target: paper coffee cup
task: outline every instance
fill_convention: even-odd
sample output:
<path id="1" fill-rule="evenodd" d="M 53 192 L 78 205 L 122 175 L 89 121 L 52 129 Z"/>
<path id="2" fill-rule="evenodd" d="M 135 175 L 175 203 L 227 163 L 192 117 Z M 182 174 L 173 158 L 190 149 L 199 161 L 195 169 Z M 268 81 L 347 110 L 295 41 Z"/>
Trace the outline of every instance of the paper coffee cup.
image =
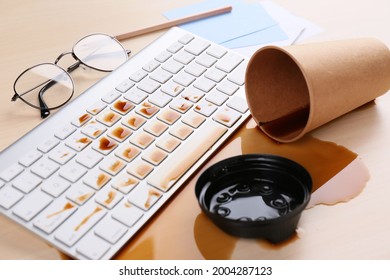
<path id="1" fill-rule="evenodd" d="M 282 142 L 291 142 L 298 139 L 308 132 L 366 103 L 387 92 L 390 88 L 390 52 L 388 47 L 378 40 L 365 38 L 282 47 L 270 46 L 262 48 L 255 53 L 249 61 L 246 73 L 246 97 L 252 116 L 266 134 L 277 141 Z"/>

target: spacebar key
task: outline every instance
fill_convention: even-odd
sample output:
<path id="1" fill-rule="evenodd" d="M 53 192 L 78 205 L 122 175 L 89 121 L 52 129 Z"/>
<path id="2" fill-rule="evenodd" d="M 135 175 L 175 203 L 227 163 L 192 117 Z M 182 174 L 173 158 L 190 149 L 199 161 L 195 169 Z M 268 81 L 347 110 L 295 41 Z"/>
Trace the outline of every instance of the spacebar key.
<path id="1" fill-rule="evenodd" d="M 147 180 L 148 184 L 154 186 L 163 191 L 168 191 L 182 175 L 201 157 L 212 147 L 214 143 L 218 141 L 228 129 L 225 127 L 213 121 L 208 122 L 203 124 L 202 127 L 197 130 L 184 142 L 163 162 L 163 164 L 150 175 Z"/>

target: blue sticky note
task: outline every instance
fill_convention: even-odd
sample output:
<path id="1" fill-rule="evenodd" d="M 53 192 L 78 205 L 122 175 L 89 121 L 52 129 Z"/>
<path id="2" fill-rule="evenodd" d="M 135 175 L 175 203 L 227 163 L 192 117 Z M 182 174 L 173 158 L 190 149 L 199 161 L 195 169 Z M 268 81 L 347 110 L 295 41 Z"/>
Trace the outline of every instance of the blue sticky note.
<path id="1" fill-rule="evenodd" d="M 229 5 L 233 6 L 230 13 L 223 14 L 181 25 L 180 27 L 188 31 L 214 42 L 219 43 L 225 42 L 276 25 L 277 23 L 265 10 L 261 5 L 253 5 L 237 0 L 206 0 L 206 1 L 169 11 L 163 14 L 169 19 L 175 19 L 193 14 L 210 10 Z"/>

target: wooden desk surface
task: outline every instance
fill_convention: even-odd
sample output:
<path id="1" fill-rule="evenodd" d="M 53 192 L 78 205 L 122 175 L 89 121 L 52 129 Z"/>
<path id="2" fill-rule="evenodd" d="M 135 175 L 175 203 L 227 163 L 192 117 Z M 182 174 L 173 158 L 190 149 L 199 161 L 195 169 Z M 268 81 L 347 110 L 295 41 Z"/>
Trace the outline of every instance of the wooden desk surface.
<path id="1" fill-rule="evenodd" d="M 193 194 L 193 181 L 189 183 L 157 216 L 118 256 L 119 258 L 172 259 L 201 259 L 205 258 L 236 259 L 390 259 L 390 204 L 388 200 L 390 193 L 388 185 L 390 181 L 390 95 L 386 94 L 370 105 L 346 115 L 315 131 L 313 135 L 319 139 L 332 141 L 356 153 L 369 170 L 371 177 L 361 194 L 350 201 L 332 206 L 317 206 L 305 211 L 300 223 L 303 232 L 302 236 L 280 247 L 267 246 L 264 242 L 238 239 L 219 232 L 201 213 Z M 198 1 L 187 0 L 181 1 L 128 0 L 107 1 L 103 0 L 67 1 L 46 0 L 26 1 L 3 0 L 0 4 L 0 74 L 0 150 L 4 149 L 42 121 L 37 113 L 20 102 L 11 103 L 12 85 L 19 73 L 28 67 L 43 62 L 52 62 L 61 53 L 69 50 L 76 40 L 88 33 L 99 32 L 115 35 L 163 21 L 162 12 Z M 387 29 L 390 24 L 390 5 L 388 0 L 357 1 L 353 0 L 337 1 L 273 0 L 278 4 L 322 27 L 325 31 L 307 41 L 331 40 L 366 36 L 378 38 L 390 46 L 390 34 Z M 25 230 L 0 216 L 0 259 L 56 259 L 64 257 L 55 249 Z M 124 45 L 135 53 L 163 32 L 158 32 L 126 41 Z M 80 73 L 75 78 L 78 94 L 102 76 L 94 73 Z"/>

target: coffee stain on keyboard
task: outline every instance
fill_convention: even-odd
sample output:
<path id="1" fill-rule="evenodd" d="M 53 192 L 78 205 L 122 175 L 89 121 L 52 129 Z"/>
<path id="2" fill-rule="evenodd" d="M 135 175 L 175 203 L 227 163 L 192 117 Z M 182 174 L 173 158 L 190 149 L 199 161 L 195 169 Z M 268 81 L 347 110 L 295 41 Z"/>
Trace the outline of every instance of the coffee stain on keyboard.
<path id="1" fill-rule="evenodd" d="M 79 139 L 76 141 L 78 143 L 87 144 L 91 142 L 91 140 L 90 139 L 86 137 L 83 137 Z"/>
<path id="2" fill-rule="evenodd" d="M 135 107 L 131 102 L 127 101 L 122 101 L 120 100 L 115 102 L 113 107 L 117 110 L 123 113 L 127 113 L 130 110 Z"/>
<path id="3" fill-rule="evenodd" d="M 107 123 L 112 123 L 118 118 L 116 114 L 112 112 L 107 113 L 103 118 L 103 121 Z"/>
<path id="4" fill-rule="evenodd" d="M 149 103 L 145 102 L 141 105 L 144 107 L 140 108 L 140 113 L 148 117 L 150 117 L 154 115 L 159 109 L 155 106 Z"/>
<path id="5" fill-rule="evenodd" d="M 100 173 L 97 178 L 96 182 L 96 186 L 99 188 L 100 188 L 106 184 L 110 179 L 111 178 L 107 175 L 103 173 Z"/>
<path id="6" fill-rule="evenodd" d="M 110 150 L 112 149 L 117 145 L 116 142 L 113 141 L 105 137 L 102 137 L 99 141 L 99 149 L 104 151 L 106 150 Z"/>
<path id="7" fill-rule="evenodd" d="M 117 138 L 122 140 L 128 137 L 131 133 L 131 131 L 130 130 L 120 126 L 116 128 L 111 132 L 112 135 Z"/>
<path id="8" fill-rule="evenodd" d="M 159 198 L 161 195 L 160 193 L 153 189 L 150 189 L 148 192 L 148 196 L 144 204 L 145 208 L 150 208 L 153 197 Z"/>
<path id="9" fill-rule="evenodd" d="M 127 124 L 131 127 L 135 129 L 138 129 L 145 121 L 142 117 L 134 116 L 133 116 L 127 120 Z"/>
<path id="10" fill-rule="evenodd" d="M 88 120 L 89 120 L 91 116 L 87 113 L 83 114 L 83 115 L 79 117 L 79 123 L 82 124 Z"/>
<path id="11" fill-rule="evenodd" d="M 92 211 L 94 212 L 92 212 L 87 216 L 75 227 L 74 231 L 77 231 L 85 224 L 97 213 L 103 210 L 101 207 L 97 207 Z"/>
<path id="12" fill-rule="evenodd" d="M 122 161 L 118 160 L 116 160 L 116 161 L 112 163 L 109 167 L 109 170 L 116 174 L 118 172 L 123 168 L 124 164 Z"/>
<path id="13" fill-rule="evenodd" d="M 76 203 L 77 202 L 80 204 L 82 204 L 90 198 L 94 193 L 95 192 L 88 192 L 90 193 L 86 193 L 77 197 L 76 199 Z"/>
<path id="14" fill-rule="evenodd" d="M 105 205 L 110 205 L 114 200 L 116 196 L 116 192 L 114 191 L 109 191 L 108 195 L 107 193 L 107 198 L 104 202 Z"/>
<path id="15" fill-rule="evenodd" d="M 67 202 L 61 210 L 53 213 L 46 216 L 46 218 L 51 218 L 55 216 L 59 215 L 64 212 L 75 207 L 74 205 L 69 202 Z"/>

